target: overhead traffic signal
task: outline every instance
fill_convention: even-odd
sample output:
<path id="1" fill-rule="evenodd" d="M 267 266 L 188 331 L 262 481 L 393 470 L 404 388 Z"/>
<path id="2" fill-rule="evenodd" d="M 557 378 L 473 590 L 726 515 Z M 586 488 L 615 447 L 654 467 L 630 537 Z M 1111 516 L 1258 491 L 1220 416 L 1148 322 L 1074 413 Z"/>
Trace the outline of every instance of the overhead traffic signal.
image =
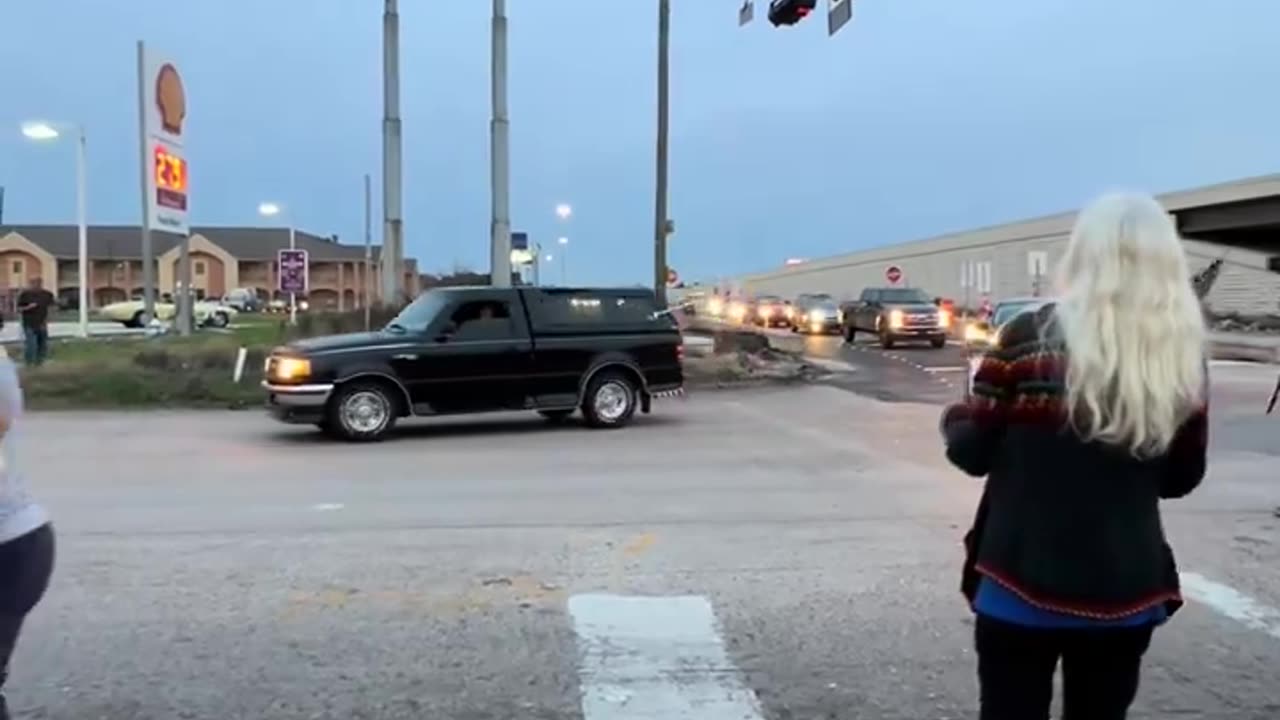
<path id="1" fill-rule="evenodd" d="M 771 24 L 776 27 L 785 25 L 790 26 L 795 24 L 810 14 L 815 8 L 817 0 L 771 0 L 768 12 L 768 18 Z"/>

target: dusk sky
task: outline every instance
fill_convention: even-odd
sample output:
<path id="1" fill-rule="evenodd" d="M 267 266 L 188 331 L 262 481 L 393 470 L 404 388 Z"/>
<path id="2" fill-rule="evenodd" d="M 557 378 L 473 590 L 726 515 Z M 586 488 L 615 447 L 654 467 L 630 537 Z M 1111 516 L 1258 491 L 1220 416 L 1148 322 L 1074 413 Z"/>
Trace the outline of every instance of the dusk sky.
<path id="1" fill-rule="evenodd" d="M 673 0 L 671 263 L 688 280 L 765 269 L 792 257 L 816 257 L 1065 210 L 1115 185 L 1165 191 L 1280 171 L 1279 3 L 1275 0 L 857 0 L 855 21 L 834 37 L 826 36 L 825 7 L 793 29 L 773 29 L 763 18 L 767 0 L 758 0 L 755 23 L 737 27 L 738 0 Z M 362 175 L 375 181 L 375 242 L 380 241 L 381 3 L 376 0 L 37 0 L 0 0 L 0 175 L 7 223 L 74 222 L 74 156 L 69 143 L 36 146 L 18 133 L 23 120 L 77 121 L 88 127 L 90 222 L 134 225 L 140 220 L 134 43 L 140 38 L 178 62 L 188 95 L 193 224 L 260 224 L 255 208 L 264 199 L 283 203 L 302 230 L 362 242 Z M 656 0 L 509 0 L 513 227 L 545 242 L 558 235 L 555 204 L 572 203 L 568 272 L 572 283 L 632 283 L 651 279 L 655 108 Z M 426 270 L 487 269 L 489 214 L 489 20 L 488 1 L 401 0 L 406 251 Z"/>

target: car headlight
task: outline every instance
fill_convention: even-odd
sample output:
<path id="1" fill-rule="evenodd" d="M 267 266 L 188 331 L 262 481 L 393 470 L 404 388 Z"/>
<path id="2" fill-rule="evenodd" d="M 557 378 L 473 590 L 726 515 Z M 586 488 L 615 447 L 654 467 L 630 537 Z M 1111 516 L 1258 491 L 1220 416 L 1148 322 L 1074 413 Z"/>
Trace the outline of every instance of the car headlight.
<path id="1" fill-rule="evenodd" d="M 945 310 L 940 310 L 938 317 L 938 324 L 940 328 L 948 328 L 951 323 L 951 314 Z"/>
<path id="2" fill-rule="evenodd" d="M 268 364 L 270 375 L 273 379 L 289 381 L 302 379 L 308 377 L 311 373 L 311 364 L 309 359 L 292 357 L 275 357 L 273 362 L 269 359 Z"/>
<path id="3" fill-rule="evenodd" d="M 902 310 L 895 309 L 890 312 L 889 317 L 889 325 L 891 329 L 899 329 L 903 327 L 904 321 L 904 314 Z"/>
<path id="4" fill-rule="evenodd" d="M 758 312 L 761 317 L 766 318 L 771 317 L 774 313 L 774 308 L 768 306 L 764 306 L 759 308 Z"/>
<path id="5" fill-rule="evenodd" d="M 718 298 L 713 298 L 707 301 L 707 309 L 710 315 L 719 315 L 723 310 L 723 301 Z"/>
<path id="6" fill-rule="evenodd" d="M 794 308 L 790 307 L 786 307 L 784 311 L 785 316 L 789 319 L 793 319 L 795 314 Z"/>
<path id="7" fill-rule="evenodd" d="M 809 317 L 810 321 L 814 323 L 821 323 L 824 319 L 824 313 L 820 310 L 814 310 L 810 312 Z"/>
<path id="8" fill-rule="evenodd" d="M 301 301 L 298 305 L 299 310 L 307 311 L 309 307 L 309 303 L 306 301 Z"/>
<path id="9" fill-rule="evenodd" d="M 981 342 L 988 340 L 988 332 L 981 327 L 975 324 L 970 324 L 965 327 L 964 337 L 967 342 Z"/>

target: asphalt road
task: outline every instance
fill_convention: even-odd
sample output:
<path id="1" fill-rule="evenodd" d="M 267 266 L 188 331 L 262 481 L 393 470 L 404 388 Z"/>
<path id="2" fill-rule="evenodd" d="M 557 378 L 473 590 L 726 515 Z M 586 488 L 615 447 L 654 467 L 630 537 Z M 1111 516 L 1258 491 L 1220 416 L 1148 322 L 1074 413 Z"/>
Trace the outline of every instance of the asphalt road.
<path id="1" fill-rule="evenodd" d="M 524 415 L 417 426 L 379 446 L 324 443 L 311 431 L 274 425 L 257 413 L 39 414 L 24 421 L 22 458 L 38 494 L 56 513 L 60 563 L 50 595 L 32 617 L 13 669 L 11 696 L 21 716 L 54 720 L 541 718 L 598 720 L 931 719 L 971 717 L 976 698 L 970 619 L 958 592 L 959 543 L 980 487 L 944 466 L 935 436 L 937 405 L 878 402 L 833 386 L 707 393 L 658 404 L 656 414 L 621 432 L 549 427 Z M 1198 597 L 1157 636 L 1135 718 L 1261 719 L 1280 715 L 1280 524 L 1268 512 L 1280 499 L 1273 457 L 1256 451 L 1254 416 L 1226 404 L 1211 477 L 1200 496 L 1169 506 L 1169 531 Z"/>

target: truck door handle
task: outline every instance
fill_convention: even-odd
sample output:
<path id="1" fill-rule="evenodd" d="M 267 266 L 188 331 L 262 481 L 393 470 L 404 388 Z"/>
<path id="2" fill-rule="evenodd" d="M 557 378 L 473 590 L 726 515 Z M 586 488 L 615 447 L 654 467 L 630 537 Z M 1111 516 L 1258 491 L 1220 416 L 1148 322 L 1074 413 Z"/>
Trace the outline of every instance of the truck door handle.
<path id="1" fill-rule="evenodd" d="M 400 354 L 392 355 L 392 359 L 397 360 L 415 360 L 419 358 L 418 354 L 410 353 L 404 353 Z"/>

